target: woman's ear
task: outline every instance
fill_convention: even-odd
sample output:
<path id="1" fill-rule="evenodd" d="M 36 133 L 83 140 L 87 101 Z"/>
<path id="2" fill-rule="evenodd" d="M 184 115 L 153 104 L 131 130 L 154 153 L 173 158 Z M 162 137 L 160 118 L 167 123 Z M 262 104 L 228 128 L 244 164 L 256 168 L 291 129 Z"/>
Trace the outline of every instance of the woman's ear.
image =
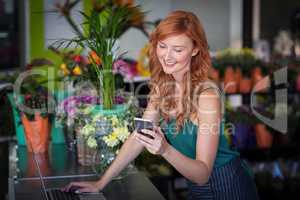
<path id="1" fill-rule="evenodd" d="M 199 48 L 194 48 L 192 52 L 192 57 L 197 55 L 199 52 Z"/>

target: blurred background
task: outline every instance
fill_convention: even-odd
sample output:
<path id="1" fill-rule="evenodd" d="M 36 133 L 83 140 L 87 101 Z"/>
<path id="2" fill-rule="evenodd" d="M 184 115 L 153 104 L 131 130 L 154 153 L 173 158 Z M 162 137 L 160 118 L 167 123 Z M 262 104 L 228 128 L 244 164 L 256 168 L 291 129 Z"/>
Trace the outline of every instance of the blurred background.
<path id="1" fill-rule="evenodd" d="M 229 143 L 240 152 L 242 158 L 251 166 L 261 199 L 296 199 L 300 192 L 300 138 L 297 134 L 300 130 L 299 122 L 300 108 L 299 104 L 300 88 L 300 1 L 296 0 L 188 0 L 135 0 L 128 3 L 139 5 L 144 14 L 139 18 L 142 22 L 127 29 L 121 34 L 118 41 L 120 46 L 119 51 L 127 53 L 121 56 L 123 61 L 127 63 L 119 78 L 124 90 L 132 92 L 132 87 L 138 102 L 138 106 L 141 110 L 146 107 L 147 103 L 149 72 L 147 49 L 148 36 L 160 20 L 165 17 L 171 11 L 180 9 L 190 11 L 196 14 L 203 24 L 208 40 L 213 66 L 209 76 L 224 89 L 225 93 L 226 132 Z M 0 137 L 0 199 L 5 199 L 8 191 L 9 151 L 9 143 L 15 141 L 20 145 L 27 145 L 20 141 L 20 126 L 22 126 L 14 100 L 9 99 L 13 85 L 21 73 L 33 67 L 39 67 L 46 71 L 52 67 L 61 79 L 68 76 L 62 64 L 66 63 L 66 55 L 52 49 L 56 40 L 72 38 L 77 35 L 68 19 L 72 18 L 73 22 L 82 23 L 85 19 L 78 11 L 86 11 L 94 5 L 92 0 L 73 1 L 55 0 L 0 0 Z M 167 199 L 186 199 L 187 186 L 181 175 L 163 160 L 145 153 L 137 159 L 136 164 L 140 170 L 145 172 L 152 182 Z M 88 52 L 82 52 L 81 56 L 86 56 Z M 49 81 L 56 77 L 48 77 Z"/>

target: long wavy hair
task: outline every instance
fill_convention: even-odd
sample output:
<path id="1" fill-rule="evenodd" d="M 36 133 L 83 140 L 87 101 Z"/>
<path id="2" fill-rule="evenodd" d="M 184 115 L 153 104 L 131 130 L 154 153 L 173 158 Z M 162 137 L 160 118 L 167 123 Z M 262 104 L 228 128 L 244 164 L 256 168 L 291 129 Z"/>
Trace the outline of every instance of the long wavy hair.
<path id="1" fill-rule="evenodd" d="M 149 84 L 150 91 L 149 100 L 154 105 L 161 111 L 162 117 L 167 121 L 171 120 L 167 111 L 175 109 L 177 104 L 175 98 L 171 98 L 175 93 L 175 80 L 171 74 L 166 74 L 163 70 L 162 66 L 156 54 L 157 43 L 162 40 L 170 36 L 184 34 L 192 40 L 195 48 L 199 49 L 198 53 L 191 58 L 191 64 L 190 71 L 185 74 L 183 78 L 183 85 L 182 110 L 176 113 L 176 130 L 179 131 L 183 126 L 185 119 L 189 119 L 193 113 L 197 113 L 197 107 L 198 95 L 202 88 L 200 83 L 208 80 L 208 72 L 211 65 L 211 59 L 209 53 L 208 45 L 204 30 L 198 18 L 193 13 L 179 10 L 171 13 L 163 20 L 159 24 L 150 36 L 150 46 L 149 51 L 151 78 Z"/>

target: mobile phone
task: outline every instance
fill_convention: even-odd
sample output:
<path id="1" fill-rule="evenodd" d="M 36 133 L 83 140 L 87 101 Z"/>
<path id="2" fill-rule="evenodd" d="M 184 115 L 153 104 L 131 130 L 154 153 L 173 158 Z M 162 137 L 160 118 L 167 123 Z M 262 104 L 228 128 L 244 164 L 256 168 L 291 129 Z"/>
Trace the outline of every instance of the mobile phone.
<path id="1" fill-rule="evenodd" d="M 154 128 L 153 122 L 151 120 L 140 118 L 134 118 L 134 121 L 137 133 L 144 135 L 152 139 L 154 139 L 153 136 L 144 133 L 140 130 L 144 129 L 153 130 Z"/>

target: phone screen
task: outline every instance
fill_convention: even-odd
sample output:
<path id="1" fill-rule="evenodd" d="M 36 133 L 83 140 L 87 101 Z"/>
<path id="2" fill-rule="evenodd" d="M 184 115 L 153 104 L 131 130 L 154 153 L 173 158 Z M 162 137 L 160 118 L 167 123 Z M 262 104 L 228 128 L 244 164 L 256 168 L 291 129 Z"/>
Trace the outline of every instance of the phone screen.
<path id="1" fill-rule="evenodd" d="M 140 131 L 143 129 L 153 130 L 153 122 L 151 120 L 147 120 L 142 118 L 135 118 L 134 120 L 137 133 L 144 135 L 152 139 L 154 139 L 153 136 L 146 134 Z"/>

